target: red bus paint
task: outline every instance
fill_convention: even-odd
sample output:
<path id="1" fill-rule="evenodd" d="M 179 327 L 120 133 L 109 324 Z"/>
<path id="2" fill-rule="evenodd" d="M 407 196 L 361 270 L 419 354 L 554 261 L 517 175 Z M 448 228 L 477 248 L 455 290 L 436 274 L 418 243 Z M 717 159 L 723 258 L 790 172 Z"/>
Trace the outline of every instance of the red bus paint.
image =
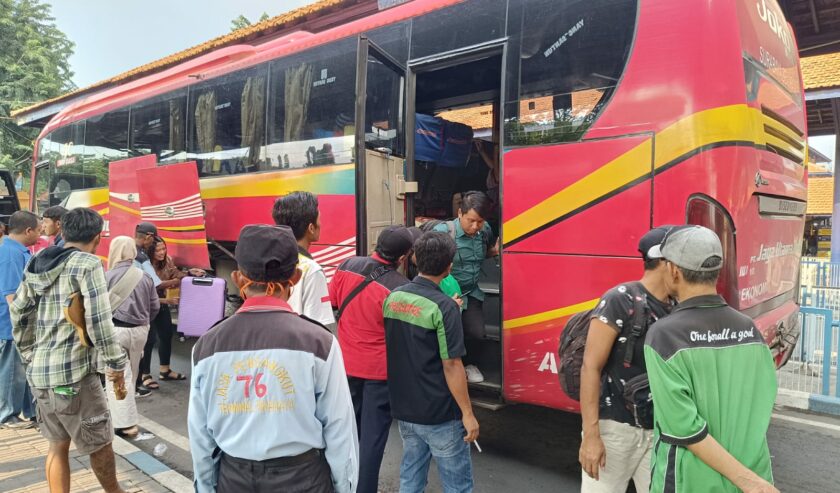
<path id="1" fill-rule="evenodd" d="M 556 373 L 556 352 L 562 327 L 572 314 L 592 307 L 603 292 L 622 281 L 640 278 L 642 266 L 635 245 L 651 226 L 695 222 L 715 229 L 724 241 L 727 259 L 720 286 L 731 305 L 753 317 L 780 361 L 792 347 L 779 345 L 783 335 L 798 337 L 796 286 L 803 229 L 806 182 L 804 101 L 795 40 L 775 0 L 639 0 L 625 63 L 616 78 L 599 75 L 617 87 L 596 106 L 597 118 L 577 139 L 525 145 L 502 140 L 502 186 L 501 391 L 506 400 L 577 411 L 577 403 L 563 394 Z M 201 178 L 207 237 L 220 242 L 234 241 L 244 223 L 271 222 L 270 211 L 275 197 L 290 190 L 309 190 L 319 195 L 323 236 L 313 255 L 330 270 L 354 252 L 356 236 L 354 167 L 353 163 L 297 169 L 273 169 L 260 173 Z M 66 125 L 268 61 L 276 60 L 404 21 L 413 22 L 446 9 L 457 9 L 474 2 L 449 0 L 415 0 L 320 33 L 300 33 L 253 46 L 232 46 L 93 96 L 61 112 L 45 127 L 40 139 Z M 497 37 L 507 56 L 533 60 L 573 45 L 598 21 L 583 10 L 561 37 L 543 40 L 532 48 L 513 27 L 516 9 L 538 0 L 509 0 L 506 36 Z M 540 98 L 552 96 L 549 90 L 527 97 L 506 85 L 496 100 L 503 120 L 521 116 L 513 108 L 539 106 Z M 101 193 L 88 191 L 71 196 L 70 202 L 101 206 Z M 606 2 L 586 2 L 593 11 Z M 33 180 L 32 206 L 39 200 Z M 557 123 L 532 121 L 548 128 Z M 524 26 L 532 35 L 537 26 Z"/>

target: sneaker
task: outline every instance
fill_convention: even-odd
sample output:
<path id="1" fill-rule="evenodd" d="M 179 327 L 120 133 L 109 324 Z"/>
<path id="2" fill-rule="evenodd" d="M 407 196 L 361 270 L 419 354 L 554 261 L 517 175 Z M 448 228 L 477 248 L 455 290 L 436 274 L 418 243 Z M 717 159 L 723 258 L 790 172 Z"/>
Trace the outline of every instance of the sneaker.
<path id="1" fill-rule="evenodd" d="M 140 386 L 136 388 L 135 394 L 135 398 L 142 398 L 148 396 L 152 393 L 152 391 L 144 386 Z"/>
<path id="2" fill-rule="evenodd" d="M 10 429 L 27 429 L 32 427 L 36 424 L 31 419 L 23 420 L 16 416 L 13 416 L 2 423 L 2 427 Z"/>
<path id="3" fill-rule="evenodd" d="M 480 383 L 484 381 L 483 375 L 478 368 L 474 365 L 467 365 L 465 368 L 468 383 Z"/>

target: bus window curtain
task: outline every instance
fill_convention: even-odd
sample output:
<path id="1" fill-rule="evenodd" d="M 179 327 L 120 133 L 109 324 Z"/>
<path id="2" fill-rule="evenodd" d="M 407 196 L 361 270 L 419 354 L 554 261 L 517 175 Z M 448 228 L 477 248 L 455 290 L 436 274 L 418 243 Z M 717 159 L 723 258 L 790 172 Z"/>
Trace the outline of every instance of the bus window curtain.
<path id="1" fill-rule="evenodd" d="M 169 103 L 169 148 L 175 156 L 185 150 L 183 111 L 182 104 L 180 100 L 171 100 Z"/>
<path id="2" fill-rule="evenodd" d="M 249 77 L 246 82 L 241 99 L 241 147 L 249 149 L 246 161 L 246 168 L 258 167 L 265 128 L 265 77 Z"/>
<path id="3" fill-rule="evenodd" d="M 306 121 L 312 85 L 312 66 L 304 63 L 298 66 L 287 69 L 285 73 L 285 115 L 284 142 L 294 142 L 302 139 L 303 128 Z"/>
<path id="4" fill-rule="evenodd" d="M 216 130 L 216 96 L 214 91 L 210 90 L 200 95 L 197 99 L 195 113 L 196 125 L 196 139 L 200 153 L 209 153 L 214 152 L 215 148 Z M 220 170 L 220 162 L 218 159 L 206 160 L 203 161 L 209 165 L 209 172 L 217 174 Z"/>

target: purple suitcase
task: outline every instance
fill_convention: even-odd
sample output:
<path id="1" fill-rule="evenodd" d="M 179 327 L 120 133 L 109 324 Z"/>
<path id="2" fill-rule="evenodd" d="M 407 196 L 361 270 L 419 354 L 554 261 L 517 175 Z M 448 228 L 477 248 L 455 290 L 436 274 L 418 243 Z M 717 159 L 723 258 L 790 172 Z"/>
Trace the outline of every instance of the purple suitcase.
<path id="1" fill-rule="evenodd" d="M 223 278 L 197 277 L 188 277 L 182 278 L 180 286 L 180 299 L 178 311 L 178 331 L 187 336 L 200 336 L 207 332 L 213 325 L 224 317 L 226 294 L 226 282 Z"/>

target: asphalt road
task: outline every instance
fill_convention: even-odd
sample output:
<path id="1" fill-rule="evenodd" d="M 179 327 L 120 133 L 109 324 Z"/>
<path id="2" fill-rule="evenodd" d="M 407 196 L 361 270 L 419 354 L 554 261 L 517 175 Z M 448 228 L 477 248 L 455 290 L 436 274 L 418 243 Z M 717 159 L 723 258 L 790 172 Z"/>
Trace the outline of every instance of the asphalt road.
<path id="1" fill-rule="evenodd" d="M 484 453 L 472 450 L 476 492 L 571 492 L 579 490 L 580 476 L 577 453 L 580 442 L 580 416 L 548 409 L 521 405 L 512 405 L 496 412 L 477 410 L 481 428 L 480 443 Z M 768 434 L 777 486 L 783 492 L 810 493 L 840 493 L 840 419 L 807 414 L 785 409 L 777 409 Z M 158 443 L 166 443 L 167 451 L 158 458 L 181 474 L 191 478 L 191 460 L 187 447 L 187 409 L 189 384 L 184 382 L 161 382 L 161 389 L 137 402 L 146 429 L 156 435 L 154 439 L 133 443 L 150 454 Z M 381 471 L 380 491 L 397 493 L 401 444 L 397 428 L 393 425 Z M 175 370 L 188 372 L 191 341 L 179 342 L 176 338 L 172 365 Z M 432 465 L 428 491 L 442 491 L 436 473 Z M 157 366 L 157 354 L 152 363 Z"/>

